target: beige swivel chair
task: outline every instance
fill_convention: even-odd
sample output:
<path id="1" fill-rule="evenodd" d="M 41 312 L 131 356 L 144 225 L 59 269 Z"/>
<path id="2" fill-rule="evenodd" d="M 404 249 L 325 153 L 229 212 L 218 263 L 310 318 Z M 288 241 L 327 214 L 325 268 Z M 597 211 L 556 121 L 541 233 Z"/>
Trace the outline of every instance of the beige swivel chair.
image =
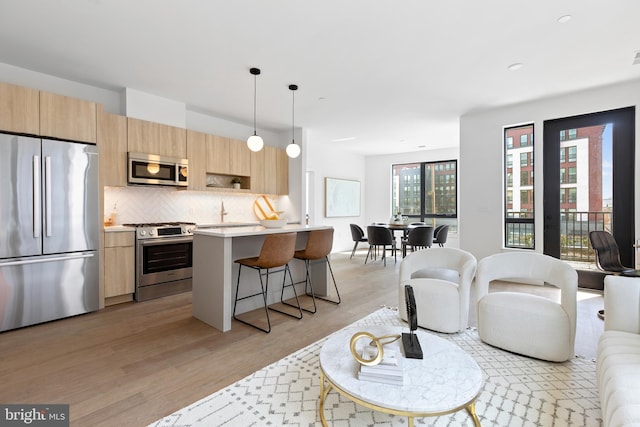
<path id="1" fill-rule="evenodd" d="M 418 326 L 440 332 L 453 333 L 465 330 L 468 324 L 470 288 L 476 269 L 477 263 L 476 259 L 471 253 L 455 248 L 444 248 L 437 247 L 412 252 L 402 260 L 400 267 L 399 282 L 399 313 L 401 318 L 406 321 L 406 307 L 404 285 L 412 285 L 416 302 Z"/>
<path id="2" fill-rule="evenodd" d="M 313 230 L 309 232 L 307 242 L 304 250 L 295 251 L 294 258 L 305 261 L 306 274 L 305 279 L 305 293 L 312 297 L 313 305 L 312 309 L 301 308 L 303 310 L 311 313 L 315 313 L 317 309 L 315 300 L 318 299 L 330 302 L 336 304 L 340 304 L 341 299 L 329 259 L 329 255 L 331 251 L 333 242 L 334 229 Z M 332 278 L 337 297 L 337 299 L 331 299 L 316 295 L 313 286 L 309 269 L 310 264 L 315 261 L 326 262 Z"/>
<path id="3" fill-rule="evenodd" d="M 494 346 L 516 353 L 540 359 L 557 362 L 565 361 L 574 356 L 578 278 L 576 271 L 567 263 L 553 257 L 533 252 L 513 252 L 493 255 L 479 260 L 476 279 L 478 334 L 482 341 Z M 525 281 L 529 283 L 548 284 L 561 289 L 559 302 L 537 295 L 527 293 L 502 291 L 489 293 L 489 284 L 494 280 L 509 281 Z"/>
<path id="4" fill-rule="evenodd" d="M 263 243 L 259 256 L 234 260 L 239 264 L 238 278 L 233 313 L 233 318 L 238 321 L 267 333 L 271 332 L 271 326 L 269 314 L 269 310 L 276 311 L 301 320 L 303 314 L 298 297 L 292 278 L 288 263 L 293 257 L 295 251 L 296 237 L 296 232 L 291 233 L 286 233 L 268 234 Z M 284 272 L 281 295 L 281 302 L 283 297 L 287 273 L 288 273 L 294 293 L 299 314 L 292 314 L 269 306 L 267 301 L 269 284 L 269 275 L 276 272 Z M 261 295 L 266 317 L 266 328 L 237 317 L 236 312 L 238 301 L 255 297 Z M 260 291 L 240 297 L 240 277 L 243 266 L 257 270 L 260 281 Z M 266 281 L 263 281 L 263 276 L 266 276 Z M 273 268 L 281 268 L 274 271 Z"/>

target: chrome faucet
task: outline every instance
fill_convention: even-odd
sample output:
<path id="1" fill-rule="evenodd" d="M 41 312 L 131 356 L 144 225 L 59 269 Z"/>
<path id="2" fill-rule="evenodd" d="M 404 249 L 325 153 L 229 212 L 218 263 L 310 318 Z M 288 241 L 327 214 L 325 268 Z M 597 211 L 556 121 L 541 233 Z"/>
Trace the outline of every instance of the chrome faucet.
<path id="1" fill-rule="evenodd" d="M 225 212 L 224 203 L 225 202 L 221 201 L 220 218 L 221 223 L 224 223 L 224 216 L 228 214 L 228 213 L 226 210 Z"/>

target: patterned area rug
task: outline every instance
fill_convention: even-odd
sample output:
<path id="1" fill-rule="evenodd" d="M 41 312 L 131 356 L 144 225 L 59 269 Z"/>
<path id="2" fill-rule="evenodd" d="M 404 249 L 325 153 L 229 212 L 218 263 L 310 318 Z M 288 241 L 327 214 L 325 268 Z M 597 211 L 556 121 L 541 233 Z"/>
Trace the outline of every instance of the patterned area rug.
<path id="1" fill-rule="evenodd" d="M 480 341 L 474 329 L 457 334 L 435 334 L 453 342 L 472 355 L 484 372 L 486 381 L 483 390 L 476 402 L 476 411 L 483 426 L 541 426 L 602 426 L 595 376 L 595 360 L 578 357 L 563 363 L 545 362 L 516 355 L 488 346 Z M 223 426 L 321 426 L 318 412 L 319 380 L 318 355 L 324 338 L 189 406 L 151 424 L 152 427 Z M 332 426 L 408 426 L 407 418 L 375 412 L 352 402 L 332 391 L 327 398 L 325 405 L 326 418 Z M 445 416 L 415 419 L 415 425 L 444 426 L 473 426 L 472 420 L 465 410 Z M 404 325 L 394 309 L 383 308 L 353 324 L 359 326 Z"/>

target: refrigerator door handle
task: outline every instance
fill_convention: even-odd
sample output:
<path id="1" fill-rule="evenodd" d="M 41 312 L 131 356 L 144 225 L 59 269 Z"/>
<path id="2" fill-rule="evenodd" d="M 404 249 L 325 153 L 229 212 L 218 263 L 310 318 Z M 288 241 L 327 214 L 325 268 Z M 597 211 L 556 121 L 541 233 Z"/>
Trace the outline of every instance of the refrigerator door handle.
<path id="1" fill-rule="evenodd" d="M 52 233 L 52 224 L 51 195 L 51 157 L 46 155 L 45 160 L 45 233 L 47 237 L 51 237 Z"/>
<path id="2" fill-rule="evenodd" d="M 33 234 L 34 238 L 39 238 L 41 231 L 41 190 L 40 169 L 41 169 L 39 156 L 35 155 L 37 156 L 33 156 L 33 165 L 32 176 L 33 180 L 32 184 L 33 188 L 33 217 L 32 221 L 33 227 Z"/>
<path id="3" fill-rule="evenodd" d="M 41 263 L 47 262 L 64 261 L 87 258 L 92 258 L 95 254 L 93 253 L 80 253 L 71 255 L 63 256 L 41 257 L 37 257 L 4 262 L 0 262 L 0 267 L 12 266 L 21 265 Z"/>

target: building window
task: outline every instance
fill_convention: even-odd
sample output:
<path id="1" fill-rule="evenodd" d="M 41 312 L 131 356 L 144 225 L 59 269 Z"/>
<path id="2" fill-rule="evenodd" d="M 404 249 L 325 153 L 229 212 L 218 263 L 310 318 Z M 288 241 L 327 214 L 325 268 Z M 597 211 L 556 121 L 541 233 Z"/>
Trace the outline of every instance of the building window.
<path id="1" fill-rule="evenodd" d="M 577 158 L 577 146 L 570 146 L 572 147 L 568 147 L 568 162 L 576 162 Z"/>
<path id="2" fill-rule="evenodd" d="M 569 166 L 568 171 L 567 183 L 573 184 L 577 183 L 577 174 L 576 167 L 570 167 Z"/>
<path id="3" fill-rule="evenodd" d="M 577 137 L 577 129 L 569 129 L 568 132 L 568 138 L 569 140 L 576 139 Z"/>
<path id="4" fill-rule="evenodd" d="M 404 215 L 417 220 L 430 222 L 434 225 L 446 224 L 450 225 L 450 230 L 454 232 L 457 228 L 457 160 L 404 164 L 392 165 L 392 202 L 391 211 L 394 215 L 399 211 Z M 414 185 L 406 188 L 399 185 L 405 176 L 410 176 Z"/>
<path id="5" fill-rule="evenodd" d="M 567 190 L 568 194 L 567 199 L 567 203 L 572 204 L 578 203 L 577 202 L 577 189 L 575 188 L 568 188 Z"/>
<path id="6" fill-rule="evenodd" d="M 563 146 L 561 149 L 560 147 L 560 163 L 564 163 L 565 161 L 565 154 L 566 150 Z"/>
<path id="7" fill-rule="evenodd" d="M 534 125 L 528 125 L 504 129 L 505 168 L 504 172 L 505 198 L 504 214 L 505 234 L 504 247 L 515 248 L 534 249 L 535 238 L 534 205 L 534 144 L 533 140 L 534 130 Z M 520 162 L 514 165 L 513 160 L 514 156 L 519 156 Z M 512 143 L 513 140 L 519 140 L 521 145 L 514 147 Z"/>

